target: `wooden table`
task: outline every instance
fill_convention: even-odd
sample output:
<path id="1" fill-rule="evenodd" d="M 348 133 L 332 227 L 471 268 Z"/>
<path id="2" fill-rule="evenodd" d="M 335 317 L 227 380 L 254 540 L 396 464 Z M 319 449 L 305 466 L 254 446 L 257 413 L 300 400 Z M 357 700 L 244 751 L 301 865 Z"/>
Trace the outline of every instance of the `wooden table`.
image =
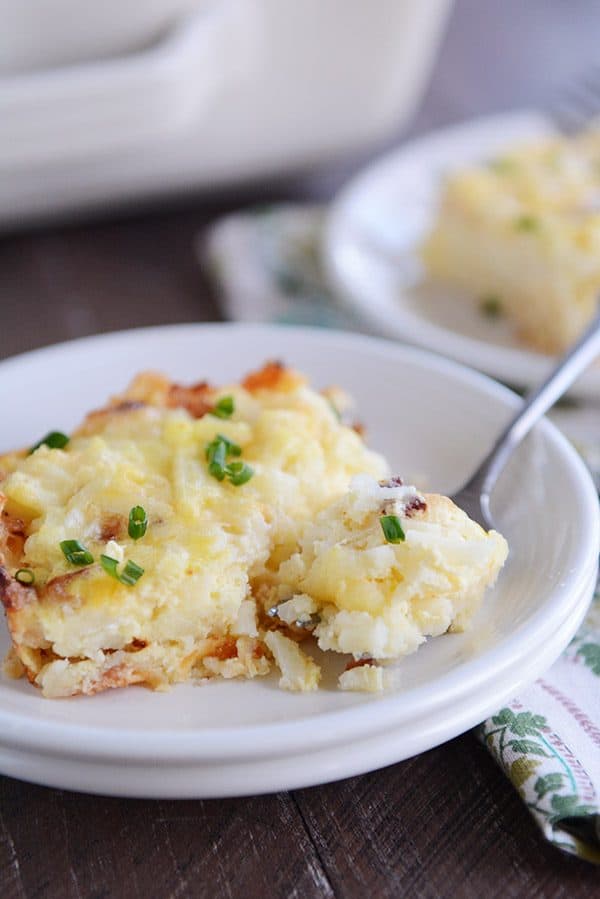
<path id="1" fill-rule="evenodd" d="M 0 897 L 22 897 L 243 897 L 482 897 L 590 897 L 598 895 L 598 870 L 549 847 L 541 838 L 515 792 L 471 734 L 467 734 L 419 757 L 368 775 L 320 787 L 249 799 L 217 801 L 130 801 L 81 795 L 0 779 Z M 279 187 L 263 186 L 250 195 L 208 205 L 199 198 L 166 212 L 162 210 L 115 221 L 47 229 L 6 238 L 0 244 L 0 357 L 61 339 L 143 324 L 219 319 L 218 306 L 190 251 L 193 237 L 204 224 L 234 205 L 279 197 L 326 198 L 367 156 Z M 557 89 L 596 59 L 600 6 L 595 0 L 459 0 L 424 104 L 412 127 L 414 132 L 473 114 L 517 105 L 544 104 L 556 96 Z"/>

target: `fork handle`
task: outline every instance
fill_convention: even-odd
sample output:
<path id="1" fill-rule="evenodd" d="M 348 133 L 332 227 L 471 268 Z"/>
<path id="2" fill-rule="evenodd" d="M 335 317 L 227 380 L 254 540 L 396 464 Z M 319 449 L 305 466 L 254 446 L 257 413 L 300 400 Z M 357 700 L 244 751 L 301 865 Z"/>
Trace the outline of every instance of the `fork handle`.
<path id="1" fill-rule="evenodd" d="M 520 409 L 500 435 L 491 451 L 484 459 L 470 481 L 480 484 L 482 493 L 489 495 L 497 479 L 512 453 L 532 428 L 594 360 L 600 353 L 600 306 L 595 316 L 580 338 L 565 355 L 542 384 L 527 395 Z"/>

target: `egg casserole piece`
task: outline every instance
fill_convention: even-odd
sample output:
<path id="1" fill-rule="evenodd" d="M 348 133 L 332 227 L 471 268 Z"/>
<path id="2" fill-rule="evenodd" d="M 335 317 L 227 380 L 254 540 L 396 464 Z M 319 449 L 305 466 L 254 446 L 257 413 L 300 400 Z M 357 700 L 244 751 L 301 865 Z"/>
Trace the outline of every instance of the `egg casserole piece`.
<path id="1" fill-rule="evenodd" d="M 423 496 L 392 478 L 382 457 L 366 448 L 358 430 L 343 423 L 329 396 L 311 390 L 304 377 L 278 363 L 269 363 L 240 382 L 219 389 L 203 382 L 187 388 L 151 372 L 138 376 L 126 392 L 91 414 L 70 437 L 54 431 L 31 449 L 0 457 L 0 590 L 13 645 L 7 669 L 16 676 L 23 673 L 49 697 L 66 697 L 139 683 L 160 690 L 180 681 L 266 675 L 275 663 L 283 689 L 315 690 L 321 668 L 301 646 L 309 637 L 321 648 L 350 656 L 339 686 L 348 689 L 379 689 L 386 685 L 381 663 L 414 651 L 426 637 L 465 625 L 504 561 L 507 545 L 497 533 L 487 534 L 444 497 Z"/>
<path id="2" fill-rule="evenodd" d="M 465 291 L 488 315 L 505 314 L 521 340 L 535 350 L 552 354 L 562 353 L 576 339 L 595 312 L 600 284 L 600 131 L 591 131 L 572 137 L 551 137 L 519 148 L 489 162 L 450 174 L 443 186 L 436 223 L 423 248 L 422 255 L 427 272 L 434 281 Z"/>

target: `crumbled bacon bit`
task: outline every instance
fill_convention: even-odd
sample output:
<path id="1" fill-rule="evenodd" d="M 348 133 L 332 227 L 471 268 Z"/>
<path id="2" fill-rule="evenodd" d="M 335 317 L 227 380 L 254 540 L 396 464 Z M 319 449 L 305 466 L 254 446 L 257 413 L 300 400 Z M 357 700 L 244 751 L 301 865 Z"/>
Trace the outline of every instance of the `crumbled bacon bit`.
<path id="1" fill-rule="evenodd" d="M 406 517 L 411 518 L 415 513 L 426 510 L 427 506 L 426 502 L 420 497 L 416 496 L 404 504 L 402 514 Z M 401 477 L 397 476 L 393 476 L 389 478 L 378 481 L 380 487 L 386 488 L 401 487 L 404 483 Z M 385 501 L 382 507 L 384 513 L 393 511 L 394 501 L 390 499 Z"/>
<path id="2" fill-rule="evenodd" d="M 112 540 L 116 540 L 123 534 L 124 530 L 125 520 L 124 516 L 114 513 L 116 514 L 106 515 L 102 520 L 100 528 L 100 539 L 106 542 Z"/>
<path id="3" fill-rule="evenodd" d="M 213 409 L 214 405 L 210 398 L 212 394 L 212 389 L 207 382 L 199 382 L 193 385 L 187 386 L 176 384 L 170 386 L 166 400 L 166 405 L 171 408 L 184 408 L 196 419 L 201 418 Z"/>
<path id="4" fill-rule="evenodd" d="M 379 486 L 388 488 L 393 487 L 398 487 L 403 486 L 403 479 L 398 476 L 393 476 L 388 479 L 384 479 L 379 481 Z"/>
<path id="5" fill-rule="evenodd" d="M 2 513 L 0 517 L 0 562 L 4 561 L 8 564 L 14 563 L 18 564 L 22 556 L 24 544 L 26 536 L 25 529 L 25 524 L 23 520 L 7 512 L 3 507 L 5 500 L 4 496 L 0 493 L 0 509 L 2 509 Z M 5 550 L 4 554 L 1 550 Z"/>
<path id="6" fill-rule="evenodd" d="M 0 539 L 6 535 L 11 536 L 25 537 L 25 522 L 21 519 L 2 508 L 6 498 L 0 493 L 0 508 L 2 512 L 0 520 Z"/>
<path id="7" fill-rule="evenodd" d="M 261 389 L 276 389 L 283 377 L 286 371 L 285 364 L 277 360 L 267 361 L 262 368 L 254 372 L 249 373 L 242 382 L 244 388 L 250 392 Z"/>
<path id="8" fill-rule="evenodd" d="M 232 637 L 227 637 L 222 640 L 210 654 L 211 656 L 216 658 L 221 661 L 237 657 L 238 653 L 236 639 Z"/>
<path id="9" fill-rule="evenodd" d="M 305 384 L 305 379 L 295 371 L 286 367 L 281 361 L 268 361 L 260 370 L 248 374 L 242 383 L 243 387 L 250 392 L 261 390 L 273 390 L 281 392 L 290 392 Z"/>
<path id="10" fill-rule="evenodd" d="M 23 520 L 9 513 L 5 509 L 2 512 L 2 524 L 10 534 L 16 534 L 23 536 L 25 532 L 25 524 Z"/>
<path id="11" fill-rule="evenodd" d="M 0 565 L 0 600 L 7 611 L 16 611 L 21 609 L 29 603 L 35 600 L 36 594 L 33 588 L 22 585 L 10 575 L 6 568 Z"/>
<path id="12" fill-rule="evenodd" d="M 425 501 L 418 497 L 414 497 L 405 507 L 404 511 L 404 515 L 409 518 L 413 516 L 416 512 L 423 511 L 427 510 L 427 505 Z"/>
<path id="13" fill-rule="evenodd" d="M 344 670 L 347 671 L 351 670 L 355 668 L 367 666 L 372 665 L 376 666 L 376 663 L 374 659 L 370 657 L 367 657 L 359 659 L 353 659 L 349 662 L 347 664 Z"/>
<path id="14" fill-rule="evenodd" d="M 76 598 L 73 593 L 69 592 L 68 588 L 75 579 L 81 578 L 85 578 L 89 576 L 90 568 L 86 567 L 71 571 L 48 580 L 46 584 L 40 592 L 46 598 L 52 599 L 59 602 L 63 602 L 68 599 L 73 600 Z"/>
<path id="15" fill-rule="evenodd" d="M 14 560 L 19 560 L 23 555 L 25 539 L 25 535 L 13 534 L 7 537 L 5 542 L 6 548 L 12 556 Z"/>

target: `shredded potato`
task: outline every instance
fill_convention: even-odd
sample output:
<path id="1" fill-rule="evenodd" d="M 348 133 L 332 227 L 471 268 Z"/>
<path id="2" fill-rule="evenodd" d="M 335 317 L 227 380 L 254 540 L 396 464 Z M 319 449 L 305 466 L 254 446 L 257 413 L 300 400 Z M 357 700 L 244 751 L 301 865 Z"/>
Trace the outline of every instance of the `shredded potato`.
<path id="1" fill-rule="evenodd" d="M 313 690 L 319 684 L 320 668 L 298 645 L 314 638 L 322 649 L 383 659 L 413 651 L 428 636 L 465 625 L 505 558 L 505 543 L 499 535 L 487 535 L 443 497 L 423 497 L 388 476 L 386 460 L 367 448 L 355 430 L 343 424 L 327 399 L 308 387 L 305 378 L 275 362 L 238 383 L 215 388 L 202 381 L 188 389 L 154 373 L 137 377 L 129 391 L 89 415 L 63 448 L 41 445 L 31 453 L 15 453 L 0 460 L 0 591 L 13 643 L 10 671 L 26 675 L 47 697 L 60 697 L 140 683 L 158 690 L 180 681 L 267 675 L 275 661 L 285 690 Z M 343 677 L 342 688 L 382 686 L 386 678 L 377 673 Z M 400 516 L 394 528 L 406 531 L 404 543 L 390 544 L 380 522 L 382 516 Z M 130 513 L 139 506 L 141 517 L 132 525 Z"/>

